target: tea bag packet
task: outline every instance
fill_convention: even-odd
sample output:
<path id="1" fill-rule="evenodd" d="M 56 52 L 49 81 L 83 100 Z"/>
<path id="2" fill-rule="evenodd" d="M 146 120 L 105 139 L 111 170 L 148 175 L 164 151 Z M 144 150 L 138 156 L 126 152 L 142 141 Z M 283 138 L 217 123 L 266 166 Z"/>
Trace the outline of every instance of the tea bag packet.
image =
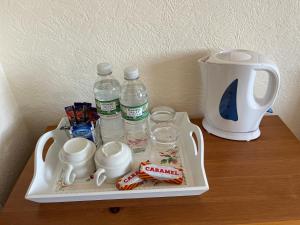
<path id="1" fill-rule="evenodd" d="M 73 126 L 76 122 L 75 110 L 73 105 L 71 106 L 69 106 L 65 107 L 65 111 L 67 116 L 70 123 L 70 126 Z"/>
<path id="2" fill-rule="evenodd" d="M 81 123 L 86 122 L 88 117 L 87 114 L 88 109 L 92 106 L 91 105 L 90 103 L 83 103 L 75 102 L 74 105 L 75 110 L 76 120 L 77 123 Z"/>
<path id="3" fill-rule="evenodd" d="M 89 109 L 87 113 L 88 118 L 88 122 L 89 121 L 93 123 L 94 125 L 95 126 L 98 119 L 100 118 L 98 114 L 97 113 L 97 109 L 93 107 L 92 107 L 90 108 Z"/>
<path id="4" fill-rule="evenodd" d="M 74 105 L 65 107 L 65 111 L 67 115 L 70 125 L 71 126 L 69 131 L 70 135 L 72 138 L 79 137 L 83 137 L 90 140 L 95 142 L 96 144 L 102 142 L 99 140 L 95 140 L 98 139 L 102 139 L 95 134 L 95 128 L 97 124 L 97 119 L 98 121 L 99 117 L 97 113 L 97 109 L 93 107 L 91 103 L 83 102 L 75 102 Z"/>

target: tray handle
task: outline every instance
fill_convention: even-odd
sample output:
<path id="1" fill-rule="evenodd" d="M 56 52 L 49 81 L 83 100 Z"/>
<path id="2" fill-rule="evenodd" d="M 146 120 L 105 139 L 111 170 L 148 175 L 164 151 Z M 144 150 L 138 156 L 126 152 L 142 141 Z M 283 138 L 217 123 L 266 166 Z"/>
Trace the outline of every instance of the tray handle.
<path id="1" fill-rule="evenodd" d="M 45 161 L 44 163 L 43 156 L 43 152 L 46 142 L 51 138 L 55 139 L 55 132 L 53 131 L 48 131 L 40 137 L 36 145 L 35 152 L 35 161 L 34 159 L 35 167 L 35 171 L 39 171 L 40 168 L 44 167 Z"/>
<path id="2" fill-rule="evenodd" d="M 203 152 L 203 148 L 204 144 L 203 137 L 201 130 L 198 126 L 192 123 L 191 122 L 189 126 L 190 132 L 190 137 L 191 137 L 193 141 L 193 145 L 195 153 L 195 157 L 196 156 L 201 153 Z M 195 133 L 197 140 L 198 144 L 198 148 L 193 136 L 193 133 Z"/>

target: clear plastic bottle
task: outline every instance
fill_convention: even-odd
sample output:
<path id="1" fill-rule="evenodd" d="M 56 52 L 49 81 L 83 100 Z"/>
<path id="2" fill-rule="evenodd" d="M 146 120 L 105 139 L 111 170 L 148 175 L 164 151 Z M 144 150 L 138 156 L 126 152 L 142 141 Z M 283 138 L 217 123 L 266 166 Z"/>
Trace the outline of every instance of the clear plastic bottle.
<path id="1" fill-rule="evenodd" d="M 146 88 L 143 83 L 139 79 L 139 73 L 138 68 L 134 67 L 129 67 L 124 70 L 124 77 L 125 81 L 121 89 L 121 94 L 120 99 L 122 116 L 123 118 L 125 138 L 127 143 L 135 153 L 141 152 L 145 152 L 148 142 L 149 123 L 148 120 L 149 111 L 148 108 L 148 97 L 147 93 Z"/>
<path id="2" fill-rule="evenodd" d="M 123 124 L 120 109 L 120 102 L 119 100 L 121 88 L 119 81 L 114 78 L 112 74 L 112 68 L 111 64 L 107 63 L 101 63 L 97 65 L 97 73 L 99 76 L 94 85 L 94 92 L 97 111 L 100 117 L 100 124 L 102 139 L 104 143 L 111 141 L 121 141 L 123 138 Z"/>

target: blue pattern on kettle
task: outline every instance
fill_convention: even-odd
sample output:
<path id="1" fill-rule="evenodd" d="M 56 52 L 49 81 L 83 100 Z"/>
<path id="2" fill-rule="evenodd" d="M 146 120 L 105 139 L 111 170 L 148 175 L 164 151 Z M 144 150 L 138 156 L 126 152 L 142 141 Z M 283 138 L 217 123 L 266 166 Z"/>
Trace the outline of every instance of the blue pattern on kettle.
<path id="1" fill-rule="evenodd" d="M 221 99 L 219 106 L 219 112 L 222 118 L 226 119 L 227 120 L 238 121 L 237 104 L 236 99 L 237 95 L 238 79 L 235 79 L 226 89 Z"/>

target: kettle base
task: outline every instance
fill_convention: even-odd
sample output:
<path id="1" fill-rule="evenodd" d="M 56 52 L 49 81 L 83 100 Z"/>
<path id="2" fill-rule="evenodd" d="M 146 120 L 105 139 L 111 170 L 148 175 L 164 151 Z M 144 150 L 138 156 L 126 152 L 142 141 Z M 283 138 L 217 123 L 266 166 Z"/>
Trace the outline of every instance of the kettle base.
<path id="1" fill-rule="evenodd" d="M 222 130 L 221 130 L 210 125 L 208 121 L 204 118 L 202 122 L 203 127 L 204 127 L 207 132 L 214 135 L 225 139 L 241 141 L 248 141 L 256 139 L 260 136 L 260 132 L 261 133 L 259 129 L 256 130 L 251 132 L 230 132 Z"/>

